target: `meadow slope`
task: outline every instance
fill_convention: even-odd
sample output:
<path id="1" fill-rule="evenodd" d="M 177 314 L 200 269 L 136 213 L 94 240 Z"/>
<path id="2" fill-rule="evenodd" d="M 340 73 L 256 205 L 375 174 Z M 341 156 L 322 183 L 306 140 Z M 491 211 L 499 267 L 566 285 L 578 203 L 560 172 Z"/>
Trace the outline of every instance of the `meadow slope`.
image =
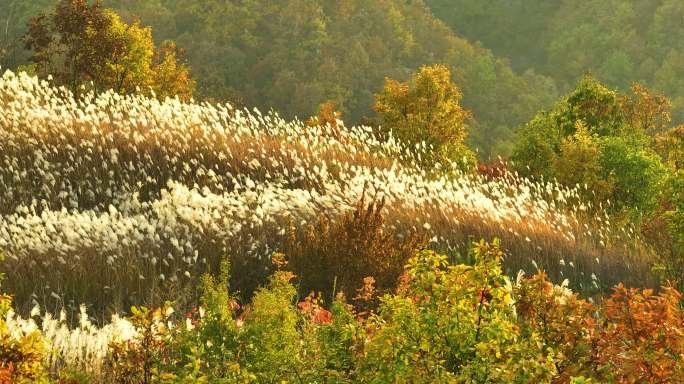
<path id="1" fill-rule="evenodd" d="M 500 238 L 507 253 L 504 266 L 511 273 L 546 268 L 556 280 L 568 278 L 572 286 L 585 288 L 609 286 L 619 281 L 647 283 L 647 264 L 628 228 L 614 230 L 606 215 L 587 215 L 587 206 L 579 200 L 578 190 L 563 188 L 551 182 L 534 182 L 512 175 L 492 180 L 484 176 L 418 169 L 415 159 L 430 148 L 407 148 L 391 137 L 380 141 L 368 127 L 310 127 L 298 121 L 285 121 L 277 115 L 237 109 L 227 104 L 189 103 L 107 93 L 75 99 L 69 92 L 24 74 L 5 73 L 0 81 L 0 251 L 7 256 L 0 269 L 7 277 L 3 288 L 16 295 L 17 308 L 26 313 L 36 304 L 55 313 L 65 306 L 76 313 L 83 302 L 96 314 L 106 315 L 139 303 L 158 304 L 169 299 L 195 299 L 198 276 L 210 269 L 214 271 L 224 255 L 232 260 L 234 286 L 245 294 L 270 273 L 270 255 L 281 248 L 289 225 L 301 230 L 323 216 L 333 220 L 354 207 L 362 195 L 384 199 L 385 225 L 400 237 L 413 232 L 425 240 L 426 245 L 456 258 L 467 253 L 471 240 Z"/>

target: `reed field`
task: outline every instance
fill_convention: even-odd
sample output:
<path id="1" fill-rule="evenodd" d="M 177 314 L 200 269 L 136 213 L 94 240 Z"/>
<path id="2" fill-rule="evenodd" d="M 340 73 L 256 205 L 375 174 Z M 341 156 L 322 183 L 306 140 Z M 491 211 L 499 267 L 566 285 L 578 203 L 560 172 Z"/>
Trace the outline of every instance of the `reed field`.
<path id="1" fill-rule="evenodd" d="M 6 275 L 5 288 L 14 294 L 18 311 L 28 313 L 36 304 L 57 314 L 64 307 L 75 313 L 82 303 L 100 319 L 139 303 L 155 305 L 171 300 L 193 302 L 197 278 L 207 270 L 216 270 L 220 259 L 227 256 L 234 265 L 233 281 L 245 293 L 251 292 L 269 272 L 271 253 L 281 250 L 289 222 L 300 230 L 322 217 L 332 220 L 354 207 L 362 195 L 384 200 L 385 226 L 399 237 L 414 231 L 424 240 L 424 245 L 456 257 L 465 255 L 472 240 L 500 238 L 506 251 L 505 268 L 511 273 L 544 269 L 559 282 L 567 278 L 572 286 L 599 289 L 621 281 L 648 282 L 648 255 L 627 227 L 618 228 L 579 199 L 578 189 L 563 188 L 551 182 L 534 182 L 512 175 L 494 179 L 456 172 L 425 171 L 414 163 L 429 147 L 407 148 L 391 137 L 379 141 L 367 127 L 308 126 L 298 121 L 285 121 L 276 114 L 233 109 L 229 104 L 183 103 L 170 98 L 162 102 L 142 96 L 121 96 L 114 93 L 88 94 L 77 100 L 69 92 L 22 73 L 6 72 L 0 80 L 0 246 L 6 258 L 0 268 Z"/>

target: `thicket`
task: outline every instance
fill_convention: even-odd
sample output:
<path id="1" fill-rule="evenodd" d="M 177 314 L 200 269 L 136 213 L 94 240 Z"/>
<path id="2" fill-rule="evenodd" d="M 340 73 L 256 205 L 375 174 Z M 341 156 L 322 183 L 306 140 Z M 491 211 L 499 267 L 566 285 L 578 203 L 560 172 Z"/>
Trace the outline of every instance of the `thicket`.
<path id="1" fill-rule="evenodd" d="M 584 77 L 575 89 L 562 99 L 550 111 L 543 111 L 521 129 L 512 158 L 518 171 L 526 176 L 555 178 L 564 185 L 587 184 L 585 199 L 596 204 L 610 200 L 612 211 L 630 210 L 640 212 L 652 209 L 660 186 L 667 173 L 667 169 L 658 153 L 653 147 L 651 134 L 665 129 L 670 120 L 670 105 L 666 98 L 656 97 L 639 85 L 633 85 L 633 95 L 621 95 L 609 89 L 591 77 Z"/>
<path id="2" fill-rule="evenodd" d="M 37 349 L 33 354 L 15 354 L 0 367 L 0 373 L 11 380 L 61 378 L 62 382 L 172 383 L 191 382 L 231 383 L 300 382 L 406 382 L 417 383 L 474 382 L 509 383 L 634 383 L 678 382 L 684 379 L 684 319 L 678 291 L 664 286 L 660 291 L 628 289 L 620 285 L 599 303 L 586 301 L 563 285 L 553 285 L 543 272 L 511 280 L 500 269 L 504 252 L 497 243 L 480 242 L 473 245 L 474 264 L 450 264 L 445 256 L 426 250 L 417 252 L 408 260 L 397 289 L 379 296 L 372 293 L 372 281 L 359 291 L 359 297 L 373 303 L 362 311 L 353 308 L 341 292 L 331 301 L 314 296 L 298 297 L 294 273 L 278 270 L 248 303 L 240 303 L 229 288 L 229 262 L 224 262 L 217 277 L 203 277 L 201 305 L 184 314 L 175 314 L 170 305 L 155 309 L 135 308 L 129 320 L 136 331 L 124 340 L 110 342 L 102 362 L 77 373 L 67 365 L 48 368 Z M 42 345 L 40 333 L 19 340 L 4 321 L 0 319 L 3 357 L 16 345 L 24 349 Z M 286 266 L 279 257 L 277 267 Z"/>
<path id="3" fill-rule="evenodd" d="M 512 158 L 515 169 L 523 175 L 535 178 L 553 179 L 564 185 L 584 185 L 582 198 L 589 206 L 589 210 L 606 210 L 614 222 L 631 222 L 637 226 L 661 259 L 652 265 L 654 270 L 663 279 L 681 288 L 683 283 L 681 235 L 684 229 L 681 225 L 681 180 L 682 126 L 671 126 L 672 104 L 668 98 L 654 93 L 640 84 L 633 84 L 630 93 L 621 94 L 608 88 L 592 77 L 586 76 L 579 82 L 574 90 L 557 102 L 551 110 L 541 112 L 521 129 Z"/>

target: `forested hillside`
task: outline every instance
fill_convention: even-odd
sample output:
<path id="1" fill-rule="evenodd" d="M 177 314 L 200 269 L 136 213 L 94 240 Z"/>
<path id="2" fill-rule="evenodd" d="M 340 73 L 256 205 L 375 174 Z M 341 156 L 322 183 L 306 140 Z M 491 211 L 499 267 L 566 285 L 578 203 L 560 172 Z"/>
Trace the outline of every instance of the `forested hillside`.
<path id="1" fill-rule="evenodd" d="M 454 32 L 493 51 L 498 56 L 508 58 L 517 71 L 531 69 L 553 78 L 562 91 L 571 88 L 583 74 L 589 72 L 612 87 L 625 91 L 633 81 L 641 82 L 671 98 L 675 107 L 674 118 L 676 122 L 684 122 L 684 47 L 681 42 L 684 37 L 684 2 L 677 0 L 547 0 L 543 1 L 525 0 L 426 0 L 434 14 L 452 28 Z"/>
<path id="2" fill-rule="evenodd" d="M 300 0 L 266 1 L 167 0 L 151 1 L 107 0 L 104 4 L 117 10 L 125 21 L 140 18 L 142 25 L 151 25 L 157 43 L 170 38 L 187 50 L 190 68 L 198 83 L 198 96 L 267 110 L 274 109 L 286 117 L 307 118 L 315 113 L 320 104 L 330 100 L 335 102 L 347 121 L 358 124 L 364 117 L 373 118 L 373 95 L 382 88 L 385 76 L 405 81 L 420 65 L 438 63 L 451 67 L 454 81 L 463 89 L 463 105 L 472 112 L 470 140 L 486 160 L 492 153 L 508 153 L 515 127 L 533 116 L 538 109 L 550 105 L 557 95 L 552 81 L 531 72 L 514 72 L 507 62 L 459 37 L 434 18 L 422 1 Z M 26 2 L 22 0 L 10 0 L 0 4 L 0 24 L 12 25 L 0 39 L 9 45 L 0 65 L 11 68 L 26 62 L 28 55 L 17 48 L 17 39 L 25 30 L 26 21 L 42 8 L 49 8 L 57 1 Z"/>
<path id="3" fill-rule="evenodd" d="M 481 151 L 481 158 L 510 154 L 513 133 L 519 124 L 528 120 L 538 109 L 548 107 L 559 92 L 570 90 L 583 74 L 590 73 L 608 85 L 626 91 L 635 80 L 672 99 L 674 122 L 684 122 L 684 50 L 680 43 L 684 34 L 684 5 L 676 0 L 603 1 L 595 0 L 565 1 L 496 0 L 485 2 L 475 0 L 377 1 L 284 0 L 277 4 L 260 0 L 237 2 L 182 0 L 136 1 L 128 0 L 106 0 L 105 5 L 114 7 L 127 22 L 139 17 L 143 25 L 151 25 L 157 42 L 172 38 L 186 49 L 193 74 L 199 80 L 198 96 L 275 110 L 287 117 L 297 116 L 304 119 L 315 113 L 319 105 L 329 100 L 335 101 L 348 121 L 358 123 L 365 117 L 373 117 L 371 96 L 381 88 L 385 76 L 404 80 L 422 64 L 441 63 L 451 66 L 454 79 L 464 92 L 464 106 L 474 112 L 469 141 Z M 8 0 L 0 5 L 0 66 L 11 69 L 27 62 L 29 56 L 19 41 L 31 16 L 54 5 L 55 0 Z"/>

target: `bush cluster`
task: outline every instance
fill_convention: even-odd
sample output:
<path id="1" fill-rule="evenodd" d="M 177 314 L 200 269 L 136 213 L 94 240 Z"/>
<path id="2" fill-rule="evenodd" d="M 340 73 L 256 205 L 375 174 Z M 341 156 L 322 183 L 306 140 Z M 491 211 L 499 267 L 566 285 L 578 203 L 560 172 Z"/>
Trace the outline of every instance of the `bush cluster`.
<path id="1" fill-rule="evenodd" d="M 302 231 L 298 231 L 294 225 L 290 224 L 289 236 L 284 249 L 289 269 L 298 276 L 297 280 L 300 293 L 307 294 L 311 292 L 322 293 L 324 297 L 333 299 L 335 292 L 343 293 L 348 297 L 352 297 L 361 286 L 364 277 L 372 277 L 379 292 L 387 292 L 396 287 L 397 280 L 403 271 L 403 266 L 419 245 L 420 238 L 414 231 L 400 237 L 395 232 L 385 228 L 385 219 L 381 213 L 385 200 L 373 200 L 366 204 L 363 196 L 353 211 L 348 212 L 333 222 L 322 216 L 316 226 L 310 224 Z"/>
<path id="2" fill-rule="evenodd" d="M 44 363 L 45 357 L 45 347 L 42 341 L 42 336 L 39 331 L 25 332 L 15 332 L 7 325 L 5 318 L 12 309 L 12 297 L 8 295 L 4 294 L 0 290 L 0 384 L 16 384 L 40 383 L 47 382 L 47 376 L 46 367 Z M 0 273 L 0 283 L 4 276 Z M 2 258 L 0 255 L 0 262 Z"/>
<path id="3" fill-rule="evenodd" d="M 501 383 L 655 383 L 684 381 L 684 316 L 678 291 L 665 287 L 658 291 L 629 289 L 620 285 L 599 304 L 581 298 L 563 285 L 553 285 L 544 273 L 510 279 L 502 273 L 501 260 L 504 254 L 498 243 L 480 242 L 473 244 L 474 265 L 451 264 L 446 257 L 430 250 L 416 251 L 408 261 L 395 291 L 374 298 L 379 305 L 363 313 L 354 309 L 341 292 L 330 303 L 312 295 L 298 301 L 294 273 L 278 269 L 255 294 L 250 304 L 241 305 L 229 289 L 229 262 L 223 262 L 219 277 L 204 276 L 201 305 L 179 318 L 168 305 L 158 309 L 136 308 L 130 320 L 138 331 L 130 340 L 111 343 L 100 376 L 78 376 L 82 382 L 153 383 L 270 383 L 281 382 L 306 383 L 451 383 L 474 382 Z M 34 379 L 49 375 L 30 353 L 2 370 L 2 374 L 16 374 L 16 367 L 31 367 Z M 11 349 L 4 341 L 0 350 L 4 357 Z M 363 287 L 358 293 L 368 292 L 373 287 Z M 62 372 L 62 381 L 72 377 Z"/>
<path id="4" fill-rule="evenodd" d="M 638 212 L 653 208 L 656 193 L 667 171 L 656 151 L 651 147 L 649 135 L 669 121 L 669 112 L 666 99 L 651 95 L 649 91 L 636 83 L 632 88 L 633 95 L 621 95 L 587 75 L 577 84 L 576 88 L 563 98 L 549 111 L 541 112 L 521 129 L 512 159 L 516 162 L 518 171 L 527 176 L 554 178 L 564 185 L 587 185 L 583 198 L 597 205 L 610 202 L 609 210 L 614 213 L 623 211 Z"/>

